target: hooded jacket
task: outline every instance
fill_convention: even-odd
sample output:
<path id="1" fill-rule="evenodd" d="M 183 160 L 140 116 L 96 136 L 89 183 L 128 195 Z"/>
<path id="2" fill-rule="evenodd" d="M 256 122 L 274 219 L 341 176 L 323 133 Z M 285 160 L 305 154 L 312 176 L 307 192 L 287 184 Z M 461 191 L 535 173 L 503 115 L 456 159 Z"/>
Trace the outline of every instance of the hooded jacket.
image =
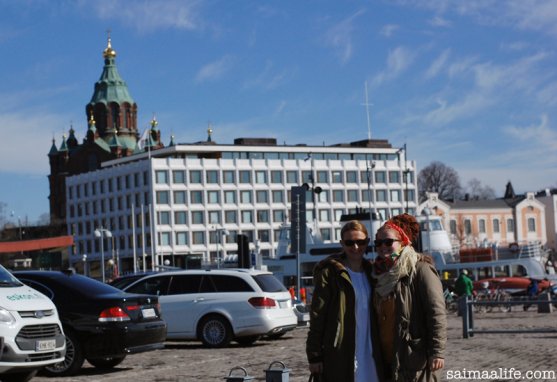
<path id="1" fill-rule="evenodd" d="M 349 274 L 343 264 L 344 254 L 336 254 L 328 257 L 316 265 L 313 276 L 314 288 L 311 306 L 310 326 L 306 344 L 306 352 L 309 363 L 323 362 L 323 373 L 320 381 L 327 382 L 354 382 L 355 332 L 356 325 L 355 318 L 355 294 Z M 371 263 L 364 258 L 363 263 L 364 271 L 371 286 Z M 370 307 L 370 315 L 374 311 Z M 370 358 L 369 362 L 376 362 Z"/>
<path id="2" fill-rule="evenodd" d="M 446 341 L 446 312 L 442 286 L 437 273 L 427 257 L 421 256 L 412 275 L 401 278 L 395 287 L 395 315 L 394 358 L 391 366 L 392 374 L 389 380 L 385 375 L 379 377 L 383 381 L 409 382 L 418 381 L 435 381 L 439 380 L 438 374 L 432 372 L 427 368 L 428 357 L 443 358 Z M 379 333 L 377 327 L 372 327 L 374 343 L 379 343 Z"/>

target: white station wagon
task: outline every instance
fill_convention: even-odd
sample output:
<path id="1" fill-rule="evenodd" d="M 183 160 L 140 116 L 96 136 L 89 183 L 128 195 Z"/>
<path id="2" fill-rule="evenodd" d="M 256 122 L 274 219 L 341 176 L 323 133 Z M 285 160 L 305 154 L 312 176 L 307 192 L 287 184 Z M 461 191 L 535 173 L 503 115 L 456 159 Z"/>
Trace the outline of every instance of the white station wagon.
<path id="1" fill-rule="evenodd" d="M 292 309 L 291 297 L 284 285 L 269 272 L 244 269 L 224 269 L 222 270 L 190 270 L 166 272 L 148 275 L 123 288 L 126 292 L 157 295 L 162 309 L 162 316 L 167 324 L 167 339 L 200 340 L 208 347 L 224 347 L 232 340 L 244 345 L 252 344 L 262 335 L 277 335 L 293 329 L 297 326 L 297 318 Z"/>

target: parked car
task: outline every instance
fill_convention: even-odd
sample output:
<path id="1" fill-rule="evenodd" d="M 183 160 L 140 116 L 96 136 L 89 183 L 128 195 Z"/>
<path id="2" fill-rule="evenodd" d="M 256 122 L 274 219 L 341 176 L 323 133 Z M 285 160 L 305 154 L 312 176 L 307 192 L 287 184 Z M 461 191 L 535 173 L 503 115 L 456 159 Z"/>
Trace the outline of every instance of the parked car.
<path id="1" fill-rule="evenodd" d="M 45 368 L 45 373 L 51 376 L 72 375 L 79 371 L 85 359 L 97 368 L 111 368 L 122 362 L 127 354 L 163 348 L 166 335 L 166 323 L 162 320 L 157 296 L 130 294 L 90 278 L 78 275 L 70 271 L 59 272 L 49 271 L 22 271 L 13 273 L 21 281 L 49 297 L 57 307 L 66 337 L 66 353 L 64 361 Z"/>
<path id="2" fill-rule="evenodd" d="M 61 323 L 56 308 L 50 299 L 42 294 L 17 280 L 13 275 L 0 265 L 0 378 L 3 382 L 20 381 L 28 381 L 36 374 L 37 370 L 47 365 L 57 363 L 64 359 L 65 341 Z"/>
<path id="3" fill-rule="evenodd" d="M 260 336 L 281 333 L 294 329 L 297 324 L 297 319 L 292 309 L 291 297 L 284 285 L 269 272 L 244 269 L 228 269 L 224 270 L 190 270 L 166 272 L 146 276 L 124 288 L 127 292 L 153 294 L 158 296 L 168 326 L 167 339 L 201 340 L 208 347 L 222 347 L 228 345 L 232 340 L 245 345 L 254 343 Z"/>
<path id="4" fill-rule="evenodd" d="M 293 310 L 298 320 L 298 325 L 303 326 L 307 325 L 309 323 L 310 319 L 310 312 L 308 306 L 300 300 L 294 299 L 293 301 L 292 299 Z"/>

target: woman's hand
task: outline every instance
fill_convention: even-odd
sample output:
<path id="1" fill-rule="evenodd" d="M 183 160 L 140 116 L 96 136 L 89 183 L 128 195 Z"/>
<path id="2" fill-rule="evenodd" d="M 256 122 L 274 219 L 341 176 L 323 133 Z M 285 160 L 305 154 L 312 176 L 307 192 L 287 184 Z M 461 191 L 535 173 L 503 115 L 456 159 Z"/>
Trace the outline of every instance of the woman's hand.
<path id="1" fill-rule="evenodd" d="M 428 366 L 431 371 L 436 371 L 443 368 L 444 366 L 444 359 L 442 358 L 430 358 L 428 362 Z"/>
<path id="2" fill-rule="evenodd" d="M 311 374 L 321 374 L 323 371 L 323 364 L 322 362 L 318 362 L 316 363 L 310 363 L 309 365 L 309 369 Z"/>

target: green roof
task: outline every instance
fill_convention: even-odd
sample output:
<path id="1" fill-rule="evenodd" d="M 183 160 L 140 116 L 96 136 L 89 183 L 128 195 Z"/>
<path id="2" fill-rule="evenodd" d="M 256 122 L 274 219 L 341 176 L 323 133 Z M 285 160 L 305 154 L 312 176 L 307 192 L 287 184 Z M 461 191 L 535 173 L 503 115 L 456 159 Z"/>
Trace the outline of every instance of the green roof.
<path id="1" fill-rule="evenodd" d="M 109 55 L 105 57 L 105 64 L 100 79 L 95 84 L 94 92 L 90 102 L 94 104 L 99 103 L 109 104 L 109 103 L 114 102 L 119 104 L 126 102 L 134 105 L 134 101 L 129 93 L 127 85 L 123 79 L 119 75 L 115 62 L 114 56 Z"/>

